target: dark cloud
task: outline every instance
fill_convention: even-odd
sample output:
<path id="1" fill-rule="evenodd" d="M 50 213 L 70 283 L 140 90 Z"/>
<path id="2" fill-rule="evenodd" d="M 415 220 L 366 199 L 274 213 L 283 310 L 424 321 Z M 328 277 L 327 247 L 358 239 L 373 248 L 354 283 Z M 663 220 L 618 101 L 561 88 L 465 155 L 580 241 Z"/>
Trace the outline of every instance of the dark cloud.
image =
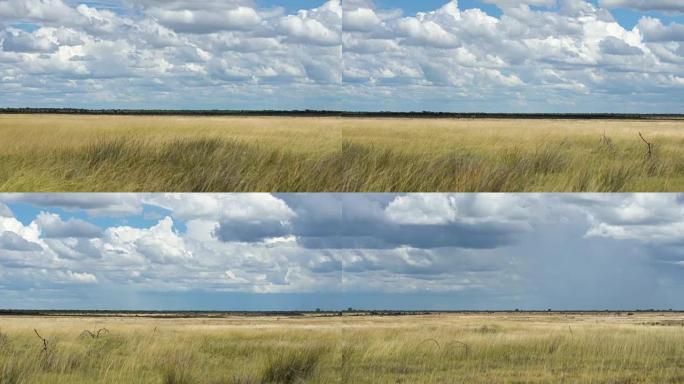
<path id="1" fill-rule="evenodd" d="M 58 254 L 60 258 L 76 260 L 93 259 L 102 259 L 102 251 L 94 245 L 91 239 L 83 238 L 75 238 L 75 242 L 68 244 L 61 239 L 45 239 L 46 242 L 54 252 Z"/>
<path id="2" fill-rule="evenodd" d="M 121 214 L 132 214 L 140 212 L 142 207 L 140 196 L 128 194 L 118 194 L 114 193 L 108 194 L 76 193 L 29 193 L 25 194 L 12 194 L 0 195 L 0 200 L 7 202 L 18 202 L 30 204 L 40 207 L 48 207 L 63 208 L 69 210 L 84 210 L 90 213 L 114 215 Z"/>
<path id="3" fill-rule="evenodd" d="M 488 249 L 501 247 L 514 243 L 517 235 L 530 229 L 524 224 L 504 221 L 486 221 L 474 223 L 454 222 L 433 225 L 399 224 L 391 221 L 384 212 L 388 202 L 388 196 L 372 198 L 344 194 L 323 196 L 309 195 L 292 198 L 286 200 L 296 214 L 291 223 L 271 222 L 247 223 L 223 221 L 216 231 L 216 236 L 223 241 L 241 241 L 246 242 L 261 241 L 268 238 L 294 235 L 301 246 L 311 249 L 390 249 L 403 246 L 428 249 L 450 247 L 478 249 Z"/>
<path id="4" fill-rule="evenodd" d="M 290 231 L 287 225 L 280 222 L 269 221 L 265 222 L 260 222 L 246 223 L 235 221 L 222 221 L 213 234 L 222 241 L 227 242 L 235 241 L 238 242 L 259 242 L 269 238 L 281 237 L 288 235 Z"/>
<path id="5" fill-rule="evenodd" d="M 622 40 L 618 39 L 614 37 L 608 37 L 602 41 L 600 45 L 601 48 L 604 53 L 612 55 L 626 56 L 639 55 L 643 54 L 643 51 L 639 48 L 628 44 Z"/>
<path id="6" fill-rule="evenodd" d="M 102 230 L 97 226 L 79 219 L 71 219 L 64 221 L 58 216 L 53 214 L 43 213 L 37 217 L 36 221 L 41 231 L 41 235 L 46 238 L 97 238 L 103 235 Z"/>
<path id="7" fill-rule="evenodd" d="M 307 248 L 318 249 L 353 249 L 357 248 L 374 249 L 389 249 L 404 246 L 429 249 L 448 247 L 453 247 L 477 249 L 490 249 L 512 244 L 515 240 L 515 235 L 525 231 L 527 227 L 516 225 L 495 223 L 491 224 L 473 225 L 458 223 L 443 225 L 400 225 L 381 221 L 343 220 L 326 224 L 329 228 L 337 228 L 337 233 L 331 236 L 307 236 L 294 233 L 301 245 Z"/>
<path id="8" fill-rule="evenodd" d="M 463 273 L 469 274 L 490 273 L 496 273 L 506 267 L 507 258 L 497 254 L 485 251 L 472 252 L 454 248 L 438 249 L 424 249 L 402 248 L 400 249 L 378 251 L 374 250 L 350 250 L 348 255 L 338 255 L 344 272 L 349 273 L 355 273 L 377 271 L 385 271 L 391 274 L 421 278 L 431 278 L 440 279 L 439 275 L 451 276 Z"/>
<path id="9" fill-rule="evenodd" d="M 276 293 L 345 293 L 344 308 L 370 302 L 363 299 L 404 295 L 413 299 L 388 301 L 393 308 L 482 309 L 600 309 L 675 308 L 684 306 L 684 253 L 680 244 L 684 234 L 684 208 L 682 195 L 670 194 L 304 194 L 173 194 L 156 196 L 131 194 L 129 198 L 164 210 L 168 215 L 153 225 L 145 221 L 141 227 L 124 225 L 126 218 L 93 222 L 109 223 L 100 238 L 74 237 L 92 230 L 85 222 L 60 219 L 49 206 L 29 224 L 0 214 L 0 305 L 9 302 L 9 291 L 52 289 L 45 297 L 74 294 L 74 284 L 106 285 L 99 298 L 124 294 L 131 298 L 142 292 L 202 292 L 200 296 L 223 291 L 266 296 Z M 23 204 L 9 205 L 20 218 L 36 212 Z M 114 198 L 106 195 L 80 195 L 79 200 Z M 0 200 L 11 201 L 5 194 Z"/>
<path id="10" fill-rule="evenodd" d="M 59 47 L 53 42 L 23 31 L 21 30 L 13 30 L 5 34 L 2 47 L 5 52 L 53 52 Z"/>
<path id="11" fill-rule="evenodd" d="M 684 12 L 684 4 L 679 0 L 599 0 L 599 4 L 604 7 L 611 8 L 627 8 L 642 11 L 655 11 L 678 12 Z"/>
<path id="12" fill-rule="evenodd" d="M 9 231 L 4 232 L 0 233 L 0 248 L 8 251 L 31 252 L 41 251 L 42 247 L 38 244 L 27 240 L 23 238 L 17 234 Z"/>
<path id="13" fill-rule="evenodd" d="M 642 19 L 639 24 L 641 33 L 642 33 L 646 42 L 684 42 L 684 24 L 677 24 L 673 23 L 669 25 L 663 25 L 659 20 L 653 19 Z"/>

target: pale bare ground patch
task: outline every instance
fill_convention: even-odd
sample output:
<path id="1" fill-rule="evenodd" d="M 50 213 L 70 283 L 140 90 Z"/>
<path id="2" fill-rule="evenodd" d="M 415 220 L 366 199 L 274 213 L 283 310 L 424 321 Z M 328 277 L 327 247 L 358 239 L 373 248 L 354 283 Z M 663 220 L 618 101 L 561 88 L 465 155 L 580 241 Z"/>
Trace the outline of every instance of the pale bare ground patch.
<path id="1" fill-rule="evenodd" d="M 237 117 L 0 115 L 0 191 L 63 192 L 77 191 L 182 192 L 658 192 L 684 191 L 684 120 L 605 120 L 381 119 L 334 117 Z"/>
<path id="2" fill-rule="evenodd" d="M 233 316 L 213 318 L 78 317 L 0 317 L 0 382 L 7 383 L 208 383 L 438 383 L 464 382 L 487 383 L 678 383 L 684 380 L 684 315 L 680 313 L 519 313 L 438 314 L 405 316 L 336 315 L 272 316 Z M 82 335 L 84 329 L 95 330 L 103 328 L 109 331 L 97 338 Z M 48 353 L 43 351 L 42 341 L 35 334 L 36 329 L 48 342 Z"/>

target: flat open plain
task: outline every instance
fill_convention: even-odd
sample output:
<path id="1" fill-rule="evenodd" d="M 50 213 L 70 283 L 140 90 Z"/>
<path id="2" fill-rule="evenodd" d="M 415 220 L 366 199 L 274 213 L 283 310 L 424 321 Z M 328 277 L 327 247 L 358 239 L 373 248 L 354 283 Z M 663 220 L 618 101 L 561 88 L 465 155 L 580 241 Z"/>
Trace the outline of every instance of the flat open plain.
<path id="1" fill-rule="evenodd" d="M 172 116 L 104 116 L 7 114 L 0 117 L 0 191 L 99 191 L 258 192 L 552 192 L 556 191 L 595 192 L 648 191 L 684 191 L 684 120 L 444 119 L 319 117 L 194 117 Z"/>
<path id="2" fill-rule="evenodd" d="M 530 383 L 678 383 L 684 381 L 684 315 L 680 313 L 453 313 L 398 316 L 372 316 L 358 313 L 261 316 L 224 315 L 217 317 L 164 318 L 138 316 L 0 317 L 0 383 L 7 383 L 245 383 Z M 47 340 L 47 349 L 37 334 Z"/>

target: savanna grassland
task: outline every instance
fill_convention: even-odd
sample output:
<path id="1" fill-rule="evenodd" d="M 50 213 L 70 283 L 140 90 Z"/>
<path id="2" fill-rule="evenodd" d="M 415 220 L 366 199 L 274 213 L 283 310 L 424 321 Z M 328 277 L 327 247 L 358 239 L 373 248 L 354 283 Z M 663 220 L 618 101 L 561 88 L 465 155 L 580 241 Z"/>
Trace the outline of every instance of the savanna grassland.
<path id="1" fill-rule="evenodd" d="M 0 317 L 0 383 L 163 383 L 461 383 L 680 383 L 684 381 L 684 314 L 542 314 L 510 313 L 506 314 L 440 314 L 405 316 L 292 316 L 161 319 L 136 317 Z"/>
<path id="2" fill-rule="evenodd" d="M 576 192 L 667 191 L 684 191 L 684 120 L 539 120 L 493 119 L 427 119 L 315 117 L 226 117 L 22 115 L 0 115 L 0 191 L 67 192 L 72 191 L 287 192 L 479 192 L 572 191 Z"/>

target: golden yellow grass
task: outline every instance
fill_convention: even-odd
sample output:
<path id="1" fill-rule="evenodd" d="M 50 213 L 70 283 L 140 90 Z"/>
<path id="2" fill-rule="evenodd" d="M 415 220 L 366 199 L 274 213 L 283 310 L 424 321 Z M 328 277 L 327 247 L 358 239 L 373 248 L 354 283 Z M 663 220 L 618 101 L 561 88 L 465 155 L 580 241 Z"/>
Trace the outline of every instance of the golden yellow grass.
<path id="1" fill-rule="evenodd" d="M 355 160 L 346 167 L 345 190 L 431 192 L 440 191 L 543 192 L 568 191 L 578 192 L 661 191 L 684 191 L 684 121 L 547 120 L 445 119 L 347 119 L 343 125 L 343 138 Z M 647 147 L 639 136 L 640 131 L 652 145 L 652 156 L 647 157 Z"/>
<path id="2" fill-rule="evenodd" d="M 125 317 L 20 318 L 0 317 L 0 383 L 240 383 L 556 383 L 681 383 L 684 379 L 684 316 L 680 314 L 528 314 L 447 314 L 399 317 L 355 316 L 329 317 L 246 317 L 179 319 L 156 319 Z M 93 331 L 106 327 L 110 331 L 98 338 L 80 334 L 86 329 Z M 49 342 L 47 354 L 34 329 Z"/>
<path id="3" fill-rule="evenodd" d="M 636 191 L 684 191 L 684 120 L 622 121 L 580 120 L 417 119 L 272 117 L 81 116 L 68 115 L 0 115 L 0 191 L 99 191 L 328 192 L 471 192 L 580 191 L 603 192 Z M 652 156 L 646 156 L 646 145 L 639 137 L 640 131 L 653 147 Z"/>
<path id="4" fill-rule="evenodd" d="M 335 184 L 339 174 L 333 159 L 337 156 L 340 146 L 340 121 L 334 119 L 258 118 L 88 116 L 39 115 L 0 115 L 0 191 L 179 191 L 197 192 L 210 191 L 293 191 L 324 190 Z"/>

